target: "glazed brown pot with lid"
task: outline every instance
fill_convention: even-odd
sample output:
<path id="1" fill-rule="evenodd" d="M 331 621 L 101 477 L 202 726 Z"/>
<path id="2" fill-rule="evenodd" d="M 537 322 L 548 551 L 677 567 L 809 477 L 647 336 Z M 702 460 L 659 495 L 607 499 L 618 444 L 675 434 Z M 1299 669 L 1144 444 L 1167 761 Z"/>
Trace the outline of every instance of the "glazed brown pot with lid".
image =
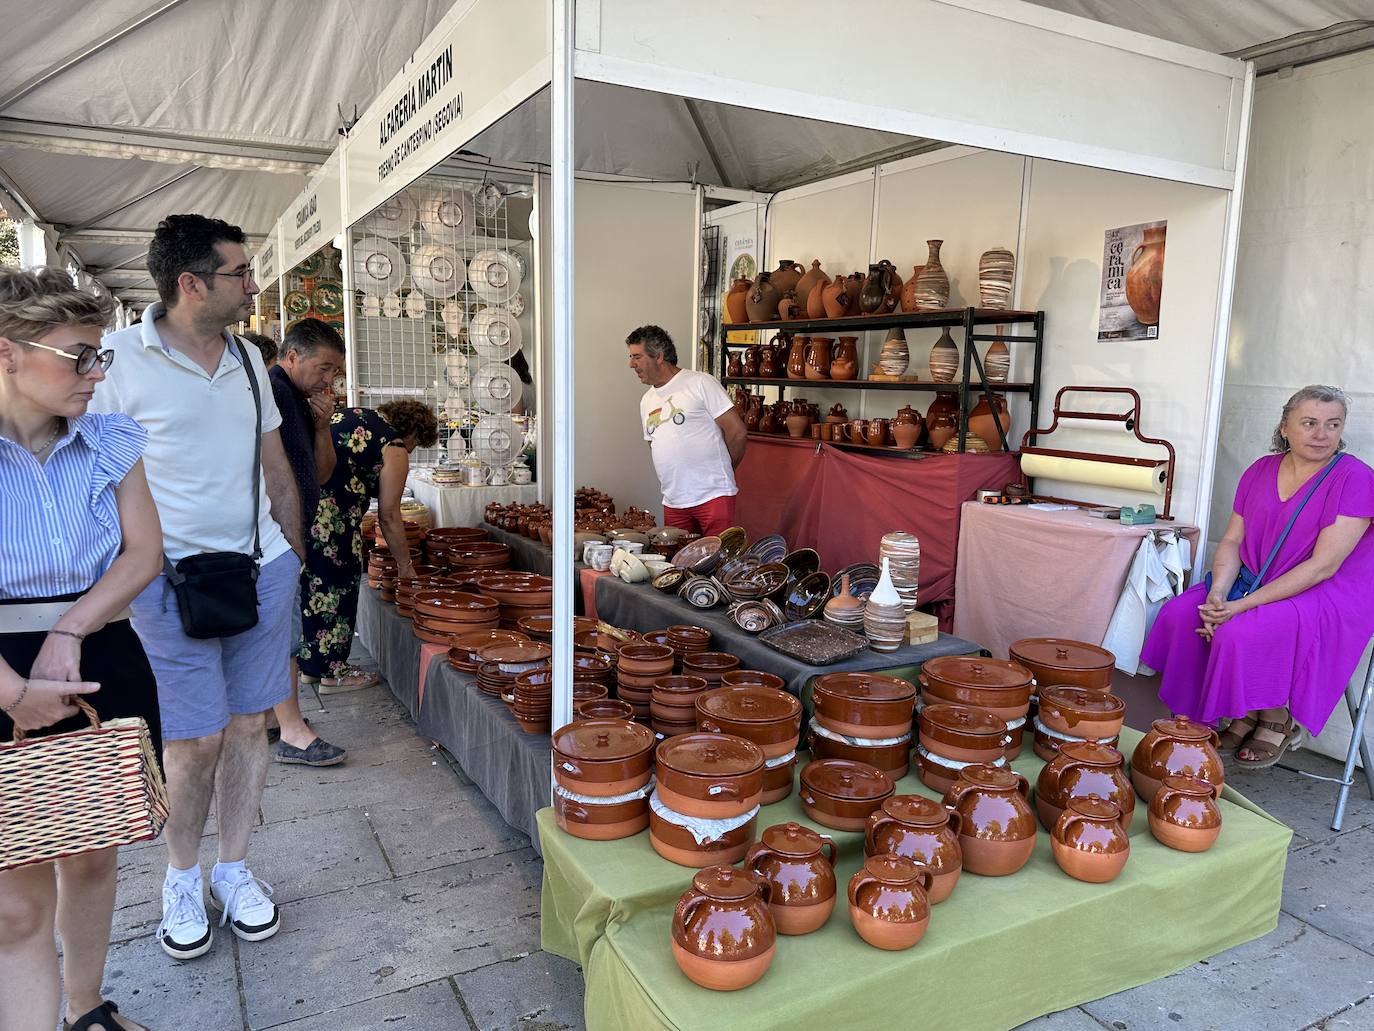
<path id="1" fill-rule="evenodd" d="M 1015 661 L 959 656 L 946 656 L 929 660 L 922 665 L 920 680 L 927 702 L 942 702 L 979 708 L 1007 721 L 1019 719 L 1027 714 L 1033 688 L 1031 671 Z"/>
<path id="2" fill-rule="evenodd" d="M 853 831 L 863 831 L 868 818 L 895 789 L 892 780 L 879 769 L 864 763 L 841 759 L 826 759 L 809 762 L 801 771 L 801 788 L 799 794 L 806 815 L 816 822 L 833 829 Z"/>
<path id="3" fill-rule="evenodd" d="M 1215 731 L 1184 716 L 1176 716 L 1172 718 L 1155 720 L 1151 728 L 1136 746 L 1131 759 L 1131 777 L 1136 790 L 1149 803 L 1164 777 L 1172 775 L 1195 777 L 1212 785 L 1218 798 L 1224 783 L 1224 770 L 1218 751 L 1218 737 Z"/>
<path id="4" fill-rule="evenodd" d="M 1003 756 L 1011 741 L 1006 721 L 984 710 L 941 703 L 924 706 L 919 715 L 919 739 L 921 746 L 936 755 L 952 760 L 977 763 L 992 762 Z"/>
<path id="5" fill-rule="evenodd" d="M 1125 866 L 1130 852 L 1130 842 L 1121 821 L 1122 813 L 1116 802 L 1094 794 L 1071 799 L 1051 831 L 1052 854 L 1062 870 L 1075 879 L 1091 883 L 1105 883 L 1114 879 Z"/>
<path id="6" fill-rule="evenodd" d="M 1153 836 L 1168 847 L 1185 852 L 1204 852 L 1214 844 L 1221 831 L 1222 820 L 1213 785 L 1194 777 L 1170 775 L 1164 777 L 1148 807 L 1148 824 Z"/>
<path id="7" fill-rule="evenodd" d="M 1067 685 L 1050 685 L 1039 689 L 1038 716 L 1041 723 L 1051 731 L 1072 737 L 1090 740 L 1109 739 L 1118 735 L 1124 722 L 1125 702 L 1115 695 Z"/>
<path id="8" fill-rule="evenodd" d="M 929 925 L 930 913 L 928 892 L 933 882 L 930 870 L 906 857 L 890 854 L 867 857 L 863 866 L 851 879 L 848 886 L 848 898 L 851 923 L 861 938 L 874 947 L 890 951 L 897 951 L 912 947 L 923 937 Z"/>
<path id="9" fill-rule="evenodd" d="M 859 672 L 826 674 L 816 678 L 813 696 L 814 717 L 826 728 L 840 734 L 866 738 L 896 737 L 910 732 L 915 700 L 915 686 L 905 681 L 881 674 Z"/>
<path id="10" fill-rule="evenodd" d="M 1103 692 L 1109 691 L 1115 658 L 1111 652 L 1094 644 L 1052 637 L 1020 639 L 1009 647 L 1010 658 L 1031 671 L 1037 687 L 1059 684 L 1066 684 Z"/>
<path id="11" fill-rule="evenodd" d="M 657 789 L 659 797 L 668 808 L 683 815 L 708 819 L 727 819 L 743 815 L 761 803 L 765 757 L 758 745 L 734 735 L 698 732 L 679 735 L 663 740 L 656 749 Z"/>
<path id="12" fill-rule="evenodd" d="M 768 759 L 779 758 L 796 749 L 799 740 L 802 710 L 799 700 L 784 691 L 762 686 L 740 687 L 722 686 L 697 695 L 695 701 L 697 726 L 704 732 L 730 734 L 744 738 L 758 745 Z"/>
<path id="13" fill-rule="evenodd" d="M 729 866 L 718 865 L 701 870 L 692 879 L 692 886 L 679 898 L 670 926 L 673 956 L 683 973 L 700 986 L 719 991 L 741 990 L 764 976 L 776 952 L 776 929 L 768 904 L 771 889 L 763 879 Z"/>
<path id="14" fill-rule="evenodd" d="M 957 840 L 963 817 L 934 800 L 915 794 L 890 796 L 868 819 L 865 831 L 865 853 L 869 856 L 892 854 L 903 856 L 929 868 L 932 875 L 929 897 L 932 904 L 944 901 L 953 891 L 962 869 L 962 852 Z"/>
<path id="15" fill-rule="evenodd" d="M 944 797 L 944 804 L 962 816 L 959 837 L 965 869 L 983 876 L 1005 876 L 1016 872 L 1028 861 L 1034 849 L 1036 834 L 1036 819 L 1028 803 L 1029 784 L 1025 777 L 1012 771 L 985 764 L 974 764 L 961 769 L 956 780 Z"/>
<path id="16" fill-rule="evenodd" d="M 1065 743 L 1057 755 L 1042 768 L 1036 782 L 1035 802 L 1037 814 L 1046 830 L 1052 830 L 1064 810 L 1073 799 L 1094 795 L 1115 803 L 1120 810 L 1123 829 L 1129 829 L 1136 807 L 1136 794 L 1124 769 L 1125 757 L 1115 748 L 1086 741 Z"/>
<path id="17" fill-rule="evenodd" d="M 744 861 L 745 868 L 767 881 L 771 887 L 770 907 L 779 933 L 793 935 L 810 933 L 824 924 L 833 910 L 837 888 L 834 870 L 837 854 L 834 839 L 792 821 L 767 828 L 760 837 L 760 841 L 750 846 Z"/>
<path id="18" fill-rule="evenodd" d="M 593 796 L 619 796 L 644 787 L 652 775 L 654 735 L 648 728 L 628 721 L 615 719 L 588 719 L 575 721 L 555 731 L 551 737 L 556 782 L 571 792 Z"/>

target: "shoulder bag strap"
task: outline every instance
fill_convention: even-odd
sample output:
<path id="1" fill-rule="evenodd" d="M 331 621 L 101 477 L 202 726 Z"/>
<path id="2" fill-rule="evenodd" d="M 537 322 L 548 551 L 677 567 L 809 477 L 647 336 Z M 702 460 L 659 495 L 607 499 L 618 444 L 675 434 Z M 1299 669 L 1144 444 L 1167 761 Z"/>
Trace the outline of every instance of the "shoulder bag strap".
<path id="1" fill-rule="evenodd" d="M 1258 573 L 1251 589 L 1251 593 L 1258 589 L 1263 579 L 1285 541 L 1288 535 L 1300 514 L 1325 479 L 1334 468 L 1343 455 L 1339 452 L 1318 475 L 1315 481 L 1289 519 L 1279 538 L 1272 549 Z"/>
<path id="2" fill-rule="evenodd" d="M 261 559 L 259 518 L 260 510 L 261 446 L 261 424 L 262 406 L 259 386 L 243 341 L 235 335 L 234 343 L 248 380 L 253 395 L 255 410 L 254 439 L 254 451 L 252 468 L 253 516 L 253 547 L 252 558 L 256 561 Z"/>

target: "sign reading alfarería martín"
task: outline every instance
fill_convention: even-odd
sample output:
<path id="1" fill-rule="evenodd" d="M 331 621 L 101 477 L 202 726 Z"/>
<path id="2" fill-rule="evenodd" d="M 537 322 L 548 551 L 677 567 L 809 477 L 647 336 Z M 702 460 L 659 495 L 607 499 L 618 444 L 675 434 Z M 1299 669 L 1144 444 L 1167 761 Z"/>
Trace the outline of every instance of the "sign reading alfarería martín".
<path id="1" fill-rule="evenodd" d="M 344 152 L 348 183 L 347 225 L 354 223 L 450 155 L 549 82 L 551 71 L 550 0 L 478 0 L 461 11 L 451 11 L 359 119 L 350 133 Z"/>

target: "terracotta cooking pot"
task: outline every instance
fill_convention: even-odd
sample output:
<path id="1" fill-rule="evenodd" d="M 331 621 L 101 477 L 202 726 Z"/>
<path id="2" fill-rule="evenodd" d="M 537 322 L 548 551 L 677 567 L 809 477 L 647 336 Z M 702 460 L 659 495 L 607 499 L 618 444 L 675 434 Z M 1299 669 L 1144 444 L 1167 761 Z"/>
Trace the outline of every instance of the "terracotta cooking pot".
<path id="1" fill-rule="evenodd" d="M 926 702 L 945 702 L 984 710 L 1008 722 L 1027 716 L 1032 689 L 1032 673 L 1017 662 L 987 658 L 946 656 L 927 661 L 922 667 L 920 679 Z"/>
<path id="2" fill-rule="evenodd" d="M 756 982 L 765 974 L 776 952 L 776 929 L 768 904 L 771 890 L 762 878 L 723 865 L 700 870 L 693 878 L 692 885 L 678 900 L 670 927 L 673 957 L 685 975 L 700 986 L 717 991 L 738 990 Z"/>
<path id="3" fill-rule="evenodd" d="M 785 761 L 775 765 L 765 764 L 761 804 L 766 806 L 775 804 L 791 794 L 794 782 L 794 774 L 797 761 L 796 752 L 789 754 Z"/>
<path id="4" fill-rule="evenodd" d="M 816 822 L 833 829 L 852 831 L 863 831 L 868 817 L 895 790 L 892 780 L 880 770 L 866 764 L 842 759 L 826 759 L 809 762 L 801 771 L 801 788 L 799 794 L 806 815 Z"/>
<path id="5" fill-rule="evenodd" d="M 962 870 L 962 851 L 957 839 L 963 818 L 934 800 L 915 794 L 890 796 L 868 819 L 865 831 L 865 855 L 893 854 L 903 856 L 928 867 L 933 875 L 928 895 L 932 905 L 944 901 L 953 891 Z"/>
<path id="6" fill-rule="evenodd" d="M 843 735 L 868 738 L 896 737 L 911 732 L 916 687 L 895 677 L 872 673 L 831 673 L 815 678 L 813 703 L 816 719 L 827 729 Z"/>
<path id="7" fill-rule="evenodd" d="M 910 733 L 894 738 L 869 740 L 838 735 L 822 726 L 813 719 L 809 729 L 808 745 L 813 757 L 817 759 L 837 758 L 848 759 L 874 766 L 889 776 L 895 783 L 909 772 L 911 737 Z"/>
<path id="8" fill-rule="evenodd" d="M 1096 645 L 1061 638 L 1042 637 L 1020 639 L 1009 647 L 1009 657 L 1031 671 L 1037 687 L 1055 684 L 1067 684 L 1104 692 L 1109 691 L 1115 658 L 1112 653 Z"/>
<path id="9" fill-rule="evenodd" d="M 617 664 L 620 670 L 634 675 L 654 677 L 671 673 L 674 659 L 672 648 L 667 646 L 643 643 L 623 645 L 619 650 Z"/>
<path id="10" fill-rule="evenodd" d="M 1193 852 L 1206 851 L 1214 844 L 1221 831 L 1221 813 L 1216 801 L 1214 785 L 1194 777 L 1167 775 L 1148 806 L 1148 822 L 1152 835 L 1163 844 L 1178 851 Z"/>
<path id="11" fill-rule="evenodd" d="M 765 757 L 758 746 L 742 738 L 727 734 L 689 733 L 664 740 L 656 749 L 657 794 L 666 806 L 683 815 L 708 819 L 726 819 L 743 815 L 761 803 Z"/>
<path id="12" fill-rule="evenodd" d="M 757 817 L 753 817 L 729 827 L 706 841 L 698 842 L 691 829 L 677 822 L 684 818 L 666 808 L 654 795 L 651 799 L 649 831 L 651 847 L 663 858 L 678 865 L 694 868 L 701 868 L 719 864 L 733 864 L 742 859 L 755 836 Z"/>
<path id="13" fill-rule="evenodd" d="M 898 951 L 915 946 L 924 935 L 929 925 L 930 907 L 927 894 L 933 878 L 928 869 L 903 856 L 884 854 L 867 858 L 864 865 L 851 879 L 848 886 L 849 911 L 852 924 L 862 939 L 874 947 L 890 951 Z"/>
<path id="14" fill-rule="evenodd" d="M 963 818 L 959 833 L 964 865 L 970 872 L 984 876 L 1004 876 L 1017 872 L 1028 861 L 1034 849 L 1036 833 L 1036 819 L 1028 803 L 1029 784 L 1025 777 L 1011 771 L 986 764 L 975 764 L 960 769 L 958 778 L 944 797 L 944 805 L 960 813 Z"/>
<path id="15" fill-rule="evenodd" d="M 577 719 L 612 719 L 631 720 L 634 714 L 634 707 L 629 703 L 618 699 L 600 698 L 579 702 L 574 706 Z"/>
<path id="16" fill-rule="evenodd" d="M 561 787 L 554 794 L 554 807 L 558 826 L 574 837 L 601 841 L 622 839 L 643 831 L 649 824 L 649 795 L 607 803 L 589 802 L 586 797 L 570 798 Z"/>
<path id="17" fill-rule="evenodd" d="M 763 671 L 738 669 L 721 674 L 721 685 L 729 687 L 767 687 L 779 691 L 784 691 L 785 683 L 782 678 Z"/>
<path id="18" fill-rule="evenodd" d="M 1005 720 L 983 710 L 942 703 L 923 706 L 919 714 L 919 740 L 922 747 L 934 754 L 948 759 L 974 763 L 991 762 L 1003 756 L 1011 741 Z"/>
<path id="19" fill-rule="evenodd" d="M 646 785 L 651 777 L 654 737 L 648 728 L 624 720 L 606 719 L 577 720 L 556 731 L 552 737 L 555 781 L 567 790 L 582 795 L 609 797 L 633 792 Z"/>
<path id="20" fill-rule="evenodd" d="M 759 746 L 767 759 L 779 758 L 795 750 L 799 740 L 802 709 L 799 700 L 786 692 L 769 687 L 736 687 L 724 686 L 698 694 L 695 700 L 697 726 L 704 732 L 731 734 L 748 740 Z"/>
<path id="21" fill-rule="evenodd" d="M 750 846 L 744 861 L 745 869 L 767 881 L 770 887 L 769 906 L 779 933 L 790 935 L 807 934 L 819 928 L 827 921 L 834 907 L 837 888 L 834 869 L 837 854 L 834 839 L 794 822 L 768 827 L 762 834 L 760 841 Z"/>
<path id="22" fill-rule="evenodd" d="M 1095 795 L 1071 799 L 1051 832 L 1052 852 L 1057 863 L 1064 872 L 1075 879 L 1091 883 L 1104 883 L 1112 880 L 1123 870 L 1130 853 L 1129 838 L 1121 823 L 1121 810 L 1115 802 Z"/>
<path id="23" fill-rule="evenodd" d="M 1212 785 L 1215 795 L 1219 797 L 1224 781 L 1223 765 L 1217 751 L 1218 737 L 1215 731 L 1184 716 L 1155 720 L 1151 728 L 1136 746 L 1131 759 L 1131 779 L 1137 791 L 1149 803 L 1164 777 L 1171 775 L 1195 777 Z"/>
<path id="24" fill-rule="evenodd" d="M 1124 722 L 1125 702 L 1117 696 L 1066 685 L 1051 685 L 1039 690 L 1038 718 L 1045 727 L 1060 734 L 1092 740 L 1110 738 L 1118 735 Z"/>
<path id="25" fill-rule="evenodd" d="M 1085 741 L 1064 744 L 1057 755 L 1042 768 L 1036 782 L 1035 803 L 1038 816 L 1046 830 L 1052 830 L 1060 816 L 1071 800 L 1095 795 L 1116 804 L 1120 810 L 1123 829 L 1129 830 L 1136 806 L 1136 794 L 1124 770 L 1124 757 L 1117 749 Z"/>

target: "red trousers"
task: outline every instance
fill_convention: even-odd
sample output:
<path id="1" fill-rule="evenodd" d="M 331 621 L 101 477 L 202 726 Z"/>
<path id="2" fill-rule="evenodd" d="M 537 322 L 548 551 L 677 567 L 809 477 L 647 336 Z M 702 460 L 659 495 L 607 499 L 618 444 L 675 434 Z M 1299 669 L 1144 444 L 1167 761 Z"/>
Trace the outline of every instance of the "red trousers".
<path id="1" fill-rule="evenodd" d="M 692 532 L 698 532 L 704 535 L 717 535 L 722 531 L 736 525 L 735 519 L 736 501 L 735 495 L 724 495 L 699 505 L 688 508 L 674 508 L 664 505 L 664 525 L 683 529 Z"/>

